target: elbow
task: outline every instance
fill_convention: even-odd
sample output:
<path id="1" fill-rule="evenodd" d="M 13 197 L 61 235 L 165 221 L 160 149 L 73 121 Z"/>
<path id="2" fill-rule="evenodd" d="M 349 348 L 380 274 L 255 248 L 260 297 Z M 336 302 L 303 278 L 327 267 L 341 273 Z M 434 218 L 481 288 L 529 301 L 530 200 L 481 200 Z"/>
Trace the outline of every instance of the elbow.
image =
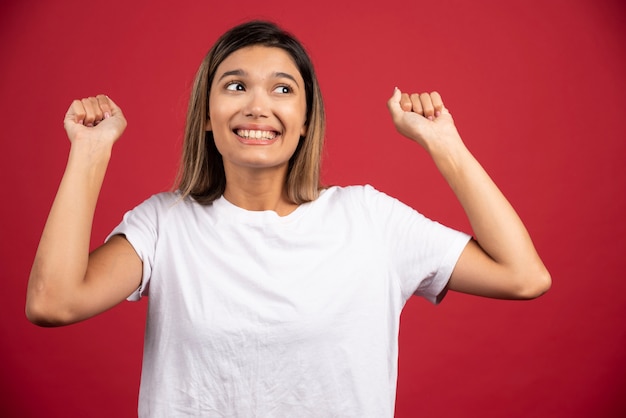
<path id="1" fill-rule="evenodd" d="M 32 298 L 28 298 L 26 305 L 25 313 L 28 320 L 35 325 L 43 327 L 55 327 L 69 324 L 73 322 L 69 320 L 63 315 L 42 303 L 37 301 L 33 301 Z"/>
<path id="2" fill-rule="evenodd" d="M 523 275 L 519 285 L 517 294 L 515 295 L 517 299 L 528 300 L 535 299 L 543 295 L 551 288 L 552 280 L 550 273 L 544 266 L 539 266 L 541 267 L 536 269 L 531 273 L 527 272 Z"/>
<path id="3" fill-rule="evenodd" d="M 46 314 L 42 312 L 37 308 L 27 303 L 25 311 L 26 317 L 32 324 L 43 327 L 48 327 L 52 326 L 53 321 Z"/>
<path id="4" fill-rule="evenodd" d="M 76 307 L 74 302 L 78 299 L 74 290 L 62 285 L 64 281 L 60 279 L 58 275 L 52 273 L 36 260 L 31 271 L 28 284 L 26 296 L 25 311 L 26 318 L 32 323 L 38 326 L 47 327 L 55 327 L 72 324 L 79 320 L 75 317 L 76 311 Z"/>
<path id="5" fill-rule="evenodd" d="M 27 319 L 32 323 L 38 326 L 47 327 L 54 327 L 66 325 L 76 322 L 72 317 L 71 311 L 62 303 L 60 299 L 41 288 L 33 288 L 28 290 L 25 308 L 25 314 Z"/>
<path id="6" fill-rule="evenodd" d="M 38 326 L 47 327 L 54 326 L 53 323 L 55 322 L 49 314 L 40 306 L 28 300 L 26 304 L 25 314 L 27 319 L 33 324 Z"/>

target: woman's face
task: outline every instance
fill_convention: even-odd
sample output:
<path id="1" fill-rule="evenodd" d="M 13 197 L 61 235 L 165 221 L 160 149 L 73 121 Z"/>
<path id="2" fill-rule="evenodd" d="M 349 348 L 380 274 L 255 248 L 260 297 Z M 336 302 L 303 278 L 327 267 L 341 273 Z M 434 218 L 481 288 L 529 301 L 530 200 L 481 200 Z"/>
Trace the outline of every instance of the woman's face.
<path id="1" fill-rule="evenodd" d="M 286 171 L 289 160 L 295 151 L 301 136 L 306 135 L 306 102 L 304 81 L 292 59 L 288 53 L 280 48 L 260 46 L 251 46 L 237 50 L 227 57 L 218 67 L 210 87 L 209 104 L 209 114 L 206 129 L 212 131 L 216 146 L 223 158 L 225 171 L 227 175 L 235 170 L 250 169 L 277 169 Z"/>

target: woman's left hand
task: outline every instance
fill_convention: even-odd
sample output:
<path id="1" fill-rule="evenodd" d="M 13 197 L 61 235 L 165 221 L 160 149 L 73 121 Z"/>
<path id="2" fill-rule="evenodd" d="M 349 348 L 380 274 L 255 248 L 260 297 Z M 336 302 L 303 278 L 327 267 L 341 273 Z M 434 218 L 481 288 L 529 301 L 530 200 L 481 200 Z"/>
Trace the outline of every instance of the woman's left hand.
<path id="1" fill-rule="evenodd" d="M 403 135 L 419 143 L 427 150 L 464 209 L 476 238 L 468 244 L 458 260 L 448 284 L 449 289 L 469 294 L 508 299 L 527 299 L 537 297 L 549 289 L 551 282 L 550 275 L 536 251 L 525 227 L 513 208 L 478 162 L 464 145 L 458 133 L 451 115 L 445 107 L 439 94 L 435 92 L 409 95 L 396 89 L 387 104 L 397 130 Z"/>
<path id="2" fill-rule="evenodd" d="M 450 147 L 454 147 L 463 144 L 455 126 L 452 116 L 444 105 L 440 94 L 436 92 L 416 94 L 403 93 L 396 87 L 393 96 L 388 100 L 387 105 L 396 128 L 402 135 L 422 145 L 431 155 L 442 151 L 446 153 L 450 151 Z"/>

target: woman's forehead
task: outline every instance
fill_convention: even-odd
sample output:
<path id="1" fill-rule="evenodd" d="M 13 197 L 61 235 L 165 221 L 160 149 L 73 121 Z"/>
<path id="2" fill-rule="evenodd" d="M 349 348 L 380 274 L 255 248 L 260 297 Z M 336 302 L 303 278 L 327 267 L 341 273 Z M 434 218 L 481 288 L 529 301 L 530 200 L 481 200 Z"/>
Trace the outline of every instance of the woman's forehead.
<path id="1" fill-rule="evenodd" d="M 257 74 L 280 74 L 282 73 L 289 74 L 294 78 L 302 79 L 302 76 L 292 56 L 282 48 L 258 45 L 244 47 L 237 50 L 228 55 L 219 65 L 216 72 L 216 78 L 220 78 L 225 72 L 239 71 L 246 74 L 253 72 Z"/>

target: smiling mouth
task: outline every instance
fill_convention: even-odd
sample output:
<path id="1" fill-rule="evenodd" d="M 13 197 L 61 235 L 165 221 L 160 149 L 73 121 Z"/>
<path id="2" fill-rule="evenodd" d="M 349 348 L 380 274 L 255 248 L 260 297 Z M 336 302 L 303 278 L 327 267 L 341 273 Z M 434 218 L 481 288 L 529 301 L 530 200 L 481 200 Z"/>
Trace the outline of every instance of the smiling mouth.
<path id="1" fill-rule="evenodd" d="M 256 130 L 252 130 L 238 129 L 234 131 L 236 135 L 244 139 L 270 140 L 274 139 L 280 134 L 276 131 Z"/>

